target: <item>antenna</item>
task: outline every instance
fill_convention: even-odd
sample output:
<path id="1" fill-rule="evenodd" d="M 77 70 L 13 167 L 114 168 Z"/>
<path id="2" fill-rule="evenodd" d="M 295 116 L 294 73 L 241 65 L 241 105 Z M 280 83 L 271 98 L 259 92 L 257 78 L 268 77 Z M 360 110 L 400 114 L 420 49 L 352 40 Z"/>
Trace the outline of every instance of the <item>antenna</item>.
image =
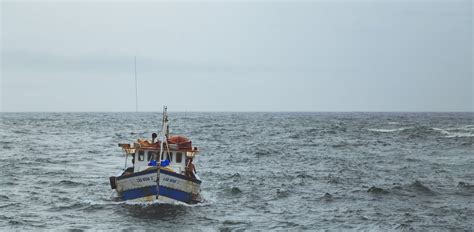
<path id="1" fill-rule="evenodd" d="M 135 101 L 136 115 L 135 113 L 137 123 L 137 125 L 139 120 L 138 113 L 138 92 L 137 79 L 137 75 L 136 60 L 136 56 L 134 56 L 134 66 L 135 82 L 135 97 L 136 97 Z M 139 138 L 139 134 L 138 129 L 136 133 L 137 137 L 138 138 Z"/>
<path id="2" fill-rule="evenodd" d="M 135 91 L 136 99 L 135 98 L 136 102 L 135 100 L 136 106 L 136 114 L 138 111 L 138 94 L 137 79 L 137 75 L 136 60 L 136 55 L 134 58 L 135 71 L 134 69 L 135 77 Z"/>

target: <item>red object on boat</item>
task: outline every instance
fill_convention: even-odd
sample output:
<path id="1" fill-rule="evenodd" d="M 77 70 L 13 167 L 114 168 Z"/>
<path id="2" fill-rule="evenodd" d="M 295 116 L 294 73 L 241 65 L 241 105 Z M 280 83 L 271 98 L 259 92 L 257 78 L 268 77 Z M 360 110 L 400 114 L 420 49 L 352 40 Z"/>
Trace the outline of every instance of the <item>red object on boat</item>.
<path id="1" fill-rule="evenodd" d="M 189 139 L 184 136 L 178 135 L 171 135 L 173 136 L 169 136 L 168 141 L 168 143 L 173 144 L 179 144 L 184 143 L 190 141 Z"/>
<path id="2" fill-rule="evenodd" d="M 173 135 L 168 138 L 168 143 L 170 144 L 174 144 L 178 145 L 178 148 L 181 149 L 192 149 L 192 141 L 191 141 L 187 138 L 185 136 L 177 135 Z"/>

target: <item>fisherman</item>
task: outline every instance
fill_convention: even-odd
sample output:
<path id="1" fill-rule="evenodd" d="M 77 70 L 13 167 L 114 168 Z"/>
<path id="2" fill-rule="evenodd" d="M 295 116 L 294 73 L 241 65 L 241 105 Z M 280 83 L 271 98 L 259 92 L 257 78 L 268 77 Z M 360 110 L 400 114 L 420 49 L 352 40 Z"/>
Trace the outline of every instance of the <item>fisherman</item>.
<path id="1" fill-rule="evenodd" d="M 192 158 L 188 158 L 187 160 L 187 164 L 185 169 L 185 173 L 187 177 L 194 179 L 196 179 L 196 177 L 194 173 L 198 173 L 196 171 L 195 166 L 192 162 L 193 160 Z"/>

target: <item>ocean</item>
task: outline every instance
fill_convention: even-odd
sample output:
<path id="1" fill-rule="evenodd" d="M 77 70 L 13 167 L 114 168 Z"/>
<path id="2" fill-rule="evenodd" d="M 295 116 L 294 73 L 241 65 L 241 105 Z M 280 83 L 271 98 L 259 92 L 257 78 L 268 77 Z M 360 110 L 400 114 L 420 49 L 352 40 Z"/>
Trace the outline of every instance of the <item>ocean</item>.
<path id="1" fill-rule="evenodd" d="M 134 204 L 112 200 L 108 177 L 116 174 L 124 165 L 124 155 L 117 143 L 131 143 L 139 137 L 149 138 L 160 129 L 161 113 L 1 113 L 0 148 L 0 230 L 130 230 L 213 231 L 276 230 L 305 231 L 333 230 L 402 231 L 474 231 L 474 113 L 247 113 L 173 112 L 169 113 L 171 134 L 186 134 L 201 151 L 196 161 L 197 172 L 202 179 L 202 192 L 204 203 L 190 206 L 182 204 Z"/>

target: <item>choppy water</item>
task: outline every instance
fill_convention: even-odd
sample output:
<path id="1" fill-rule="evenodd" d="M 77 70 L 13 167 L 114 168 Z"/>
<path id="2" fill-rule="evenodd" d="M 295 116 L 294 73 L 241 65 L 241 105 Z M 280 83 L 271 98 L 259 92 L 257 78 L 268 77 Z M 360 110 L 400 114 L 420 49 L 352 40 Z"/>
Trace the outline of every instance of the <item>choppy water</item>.
<path id="1" fill-rule="evenodd" d="M 222 230 L 364 230 L 474 230 L 474 113 L 170 113 L 171 130 L 175 134 L 187 134 L 202 151 L 197 163 L 198 172 L 203 180 L 202 192 L 206 202 L 197 206 L 117 203 L 111 200 L 108 176 L 114 175 L 124 165 L 124 157 L 116 143 L 131 142 L 137 137 L 134 131 L 146 137 L 159 128 L 161 119 L 160 113 L 20 113 L 1 113 L 0 158 L 0 230 L 72 229 L 123 229 Z"/>

